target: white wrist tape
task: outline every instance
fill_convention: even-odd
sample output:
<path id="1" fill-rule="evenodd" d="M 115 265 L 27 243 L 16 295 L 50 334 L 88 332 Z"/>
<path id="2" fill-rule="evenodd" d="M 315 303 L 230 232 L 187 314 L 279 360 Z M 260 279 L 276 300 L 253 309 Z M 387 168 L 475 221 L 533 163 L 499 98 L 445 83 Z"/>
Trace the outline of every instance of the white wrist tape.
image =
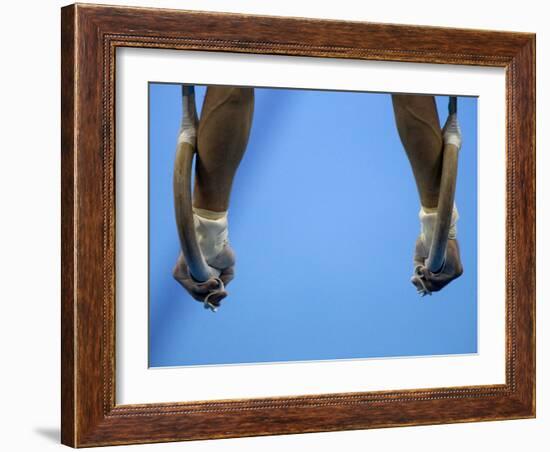
<path id="1" fill-rule="evenodd" d="M 184 143 L 188 143 L 192 146 L 196 146 L 196 133 L 195 128 L 191 128 L 185 127 L 187 128 L 181 128 L 178 137 L 178 144 Z"/>
<path id="2" fill-rule="evenodd" d="M 193 146 L 196 146 L 197 132 L 197 126 L 198 122 L 196 108 L 194 90 L 187 92 L 183 91 L 182 102 L 182 107 L 183 113 L 178 138 L 178 144 L 187 143 Z"/>
<path id="3" fill-rule="evenodd" d="M 453 144 L 459 149 L 461 148 L 462 140 L 461 130 L 456 113 L 455 114 L 449 115 L 445 124 L 443 128 L 443 138 L 444 144 Z"/>
<path id="4" fill-rule="evenodd" d="M 431 245 L 437 221 L 437 208 L 424 208 L 422 205 L 419 212 L 420 226 L 421 224 L 420 233 L 420 237 L 425 247 L 429 249 Z M 448 238 L 451 239 L 456 239 L 457 231 L 456 223 L 459 218 L 458 210 L 454 204 Z"/>
<path id="5" fill-rule="evenodd" d="M 228 241 L 228 230 L 227 211 L 223 212 L 216 212 L 203 209 L 193 208 L 194 214 L 194 222 L 199 246 L 204 257 L 207 262 L 211 261 L 223 250 L 224 246 Z"/>

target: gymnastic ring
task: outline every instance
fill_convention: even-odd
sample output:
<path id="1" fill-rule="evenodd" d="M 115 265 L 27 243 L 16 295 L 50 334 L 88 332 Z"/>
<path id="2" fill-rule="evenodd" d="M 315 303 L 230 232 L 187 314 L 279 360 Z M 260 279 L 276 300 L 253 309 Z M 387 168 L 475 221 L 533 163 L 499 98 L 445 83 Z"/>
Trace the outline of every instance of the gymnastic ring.
<path id="1" fill-rule="evenodd" d="M 451 226 L 455 196 L 458 167 L 458 157 L 459 149 L 457 145 L 453 143 L 448 143 L 444 145 L 442 160 L 442 170 L 437 211 L 437 219 L 431 244 L 424 268 L 433 274 L 441 272 L 444 267 L 448 242 L 449 231 Z M 422 286 L 418 291 L 422 295 L 431 294 L 423 281 L 424 277 L 417 267 L 411 280 L 416 287 Z M 449 116 L 457 113 L 457 97 L 452 95 L 449 99 Z"/>
<path id="2" fill-rule="evenodd" d="M 452 143 L 446 143 L 443 150 L 442 169 L 439 196 L 438 200 L 437 217 L 433 238 L 430 248 L 429 255 L 426 262 L 426 268 L 433 273 L 437 273 L 441 271 L 444 265 L 448 241 L 449 231 L 451 226 L 455 195 L 458 167 L 458 154 L 459 150 L 456 144 Z M 453 96 L 449 98 L 449 116 L 457 113 L 457 98 Z"/>
<path id="3" fill-rule="evenodd" d="M 181 132 L 177 144 L 173 180 L 173 186 L 175 213 L 177 226 L 181 249 L 191 277 L 200 284 L 212 279 L 219 281 L 220 271 L 208 265 L 200 249 L 195 229 L 192 202 L 192 177 L 193 163 L 196 153 L 195 125 L 186 139 L 182 138 L 183 134 Z M 182 85 L 183 119 L 182 123 L 187 120 L 190 124 L 195 124 L 196 112 L 194 86 Z M 204 301 L 204 307 L 215 312 L 218 306 L 208 302 L 212 295 L 220 291 L 219 286 L 207 295 Z"/>

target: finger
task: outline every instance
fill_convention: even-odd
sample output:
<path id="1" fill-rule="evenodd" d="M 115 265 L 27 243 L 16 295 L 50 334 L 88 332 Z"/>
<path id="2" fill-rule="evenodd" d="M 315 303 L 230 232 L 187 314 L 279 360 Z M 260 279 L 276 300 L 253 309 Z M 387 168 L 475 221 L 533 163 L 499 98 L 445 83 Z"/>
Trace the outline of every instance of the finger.
<path id="1" fill-rule="evenodd" d="M 187 265 L 185 261 L 182 253 L 180 253 L 178 257 L 177 261 L 173 269 L 173 274 L 174 278 L 175 278 L 183 284 L 183 280 L 189 279 L 190 278 Z"/>
<path id="2" fill-rule="evenodd" d="M 425 284 L 421 277 L 416 274 L 412 276 L 410 280 L 411 282 L 415 287 L 418 293 L 422 295 L 423 296 L 431 292 Z"/>
<path id="3" fill-rule="evenodd" d="M 197 285 L 197 291 L 200 293 L 208 294 L 209 293 L 220 288 L 220 284 L 217 278 L 210 278 L 210 279 L 203 283 L 196 283 Z"/>
<path id="4" fill-rule="evenodd" d="M 197 287 L 191 279 L 187 277 L 183 278 L 178 278 L 180 277 L 175 276 L 175 278 L 183 287 L 195 300 L 199 301 L 203 301 L 206 295 L 206 293 L 202 293 L 197 291 Z"/>
<path id="5" fill-rule="evenodd" d="M 174 277 L 186 290 L 193 298 L 199 301 L 203 301 L 206 296 L 212 291 L 217 289 L 219 287 L 219 283 L 214 279 L 209 280 L 204 283 L 198 283 L 192 279 L 188 273 L 183 271 L 183 270 L 180 266 L 179 270 L 174 272 Z"/>
<path id="6" fill-rule="evenodd" d="M 439 287 L 434 286 L 431 273 L 426 267 L 422 266 L 416 266 L 415 269 L 414 274 L 411 279 L 412 284 L 416 287 L 417 291 L 423 295 L 439 290 Z"/>
<path id="7" fill-rule="evenodd" d="M 219 291 L 220 287 L 220 283 L 217 278 L 212 278 L 204 282 L 198 282 L 192 278 L 189 272 L 182 253 L 180 254 L 173 270 L 173 276 L 194 299 L 200 302 L 204 301 L 208 295 L 215 291 L 219 292 L 211 295 L 208 302 L 217 305 L 218 305 L 221 300 L 227 296 L 227 292 L 223 291 Z M 223 274 L 219 276 L 224 285 L 230 282 L 233 278 L 234 272 L 233 268 L 229 268 L 224 270 Z"/>
<path id="8" fill-rule="evenodd" d="M 224 285 L 228 285 L 234 278 L 235 274 L 234 269 L 234 267 L 230 267 L 226 269 L 220 274 L 220 278 L 224 284 Z"/>
<path id="9" fill-rule="evenodd" d="M 204 283 L 198 283 L 190 278 L 185 282 L 185 287 L 193 297 L 195 299 L 199 301 L 204 301 L 207 296 L 212 293 L 220 289 L 220 285 L 218 281 L 214 278 L 210 279 Z M 213 294 L 209 300 L 209 301 L 216 298 Z"/>
<path id="10" fill-rule="evenodd" d="M 428 290 L 435 292 L 439 291 L 452 281 L 454 277 L 448 274 L 444 273 L 440 273 L 434 274 L 424 267 L 422 270 L 422 276 L 423 282 Z"/>
<path id="11" fill-rule="evenodd" d="M 217 291 L 211 295 L 208 299 L 208 302 L 213 305 L 217 307 L 219 307 L 221 302 L 228 294 L 226 291 L 222 290 L 223 291 Z"/>

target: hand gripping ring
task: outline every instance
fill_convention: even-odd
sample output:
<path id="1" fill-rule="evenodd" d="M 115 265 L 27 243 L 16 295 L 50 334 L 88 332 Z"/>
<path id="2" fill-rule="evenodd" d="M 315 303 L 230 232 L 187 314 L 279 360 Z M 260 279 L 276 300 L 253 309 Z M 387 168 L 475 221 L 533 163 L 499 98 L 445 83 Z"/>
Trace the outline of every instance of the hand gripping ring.
<path id="1" fill-rule="evenodd" d="M 437 220 L 428 256 L 425 262 L 425 266 L 417 266 L 410 281 L 418 288 L 418 293 L 423 296 L 427 294 L 431 295 L 431 291 L 427 288 L 425 283 L 426 277 L 423 269 L 433 274 L 440 273 L 444 266 L 448 241 L 449 232 L 451 225 L 455 194 L 458 165 L 458 161 L 459 143 L 450 141 L 444 145 L 443 154 L 442 170 L 437 211 Z M 456 118 L 457 112 L 457 100 L 455 96 L 449 97 L 449 118 L 453 119 L 458 128 L 458 123 Z"/>
<path id="2" fill-rule="evenodd" d="M 224 291 L 224 284 L 220 278 L 220 271 L 208 265 L 200 249 L 196 235 L 192 206 L 192 189 L 191 185 L 193 164 L 196 151 L 196 129 L 197 117 L 194 93 L 194 86 L 184 86 L 182 88 L 183 117 L 179 140 L 177 145 L 173 184 L 175 215 L 181 248 L 191 276 L 198 284 L 204 284 L 214 278 L 218 283 L 218 287 L 209 293 L 203 301 L 205 308 L 215 312 L 219 306 L 214 304 L 210 301 L 214 295 Z"/>
<path id="3" fill-rule="evenodd" d="M 211 297 L 212 297 L 224 291 L 225 287 L 223 282 L 220 278 L 216 277 L 215 278 L 211 278 L 213 279 L 218 283 L 218 287 L 214 289 L 211 290 L 205 298 L 203 302 L 204 309 L 208 309 L 212 311 L 213 312 L 217 312 L 219 305 L 213 304 L 215 303 L 210 302 Z M 207 284 L 205 283 L 207 282 L 203 283 L 201 284 Z"/>

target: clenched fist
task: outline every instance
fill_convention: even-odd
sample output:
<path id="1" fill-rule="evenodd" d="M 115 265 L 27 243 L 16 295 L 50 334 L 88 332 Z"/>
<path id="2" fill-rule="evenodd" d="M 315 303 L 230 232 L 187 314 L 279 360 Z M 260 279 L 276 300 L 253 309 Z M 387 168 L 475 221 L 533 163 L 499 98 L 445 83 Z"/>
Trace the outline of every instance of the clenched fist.
<path id="1" fill-rule="evenodd" d="M 458 241 L 455 239 L 449 239 L 447 244 L 446 255 L 443 267 L 439 272 L 433 273 L 425 267 L 429 251 L 422 240 L 419 237 L 416 242 L 414 261 L 414 274 L 411 280 L 421 295 L 431 294 L 433 292 L 439 291 L 452 281 L 462 275 L 463 271 L 460 255 Z"/>

